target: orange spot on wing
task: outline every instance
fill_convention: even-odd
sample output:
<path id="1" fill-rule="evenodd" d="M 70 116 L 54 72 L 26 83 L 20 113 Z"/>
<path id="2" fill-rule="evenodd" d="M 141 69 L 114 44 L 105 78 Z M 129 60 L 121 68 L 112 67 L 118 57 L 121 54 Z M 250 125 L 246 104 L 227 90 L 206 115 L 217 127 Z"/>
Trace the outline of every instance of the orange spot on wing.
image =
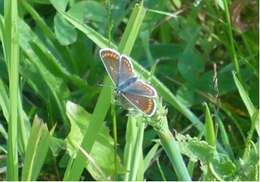
<path id="1" fill-rule="evenodd" d="M 114 53 L 109 52 L 105 52 L 102 56 L 102 58 L 105 58 L 111 61 L 115 61 L 119 59 L 119 56 Z"/>
<path id="2" fill-rule="evenodd" d="M 148 105 L 146 109 L 144 109 L 144 112 L 147 113 L 151 111 L 153 106 L 153 103 L 151 99 L 148 100 Z"/>

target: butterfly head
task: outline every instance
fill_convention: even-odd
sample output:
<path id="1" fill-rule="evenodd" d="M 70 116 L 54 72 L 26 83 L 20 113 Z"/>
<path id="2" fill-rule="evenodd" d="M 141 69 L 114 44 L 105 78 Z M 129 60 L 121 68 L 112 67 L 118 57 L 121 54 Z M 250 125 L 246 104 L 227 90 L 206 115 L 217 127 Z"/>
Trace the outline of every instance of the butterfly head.
<path id="1" fill-rule="evenodd" d="M 114 90 L 114 94 L 117 96 L 120 96 L 122 93 L 122 89 L 121 91 L 120 87 L 116 87 Z"/>

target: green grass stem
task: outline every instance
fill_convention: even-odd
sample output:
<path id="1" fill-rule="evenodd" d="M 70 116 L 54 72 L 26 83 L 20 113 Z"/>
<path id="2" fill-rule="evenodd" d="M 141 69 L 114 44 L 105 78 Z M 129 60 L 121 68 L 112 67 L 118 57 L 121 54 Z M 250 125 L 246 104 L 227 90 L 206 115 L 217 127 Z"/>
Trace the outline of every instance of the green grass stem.
<path id="1" fill-rule="evenodd" d="M 117 156 L 117 147 L 118 143 L 117 136 L 117 127 L 116 112 L 115 104 L 113 104 L 115 103 L 111 104 L 111 114 L 113 122 L 113 130 L 114 146 L 114 166 L 115 164 L 114 169 L 114 179 L 115 181 L 118 180 L 117 174 L 118 174 Z M 111 98 L 113 99 L 112 95 Z"/>
<path id="2" fill-rule="evenodd" d="M 161 101 L 159 102 L 158 100 L 157 110 L 156 114 L 149 121 L 149 123 L 154 129 L 157 133 L 159 137 L 164 150 L 170 160 L 173 167 L 178 178 L 178 180 L 186 181 L 190 181 L 191 179 L 188 170 L 182 157 L 180 149 L 179 144 L 175 139 L 169 129 L 167 117 L 166 118 L 167 111 L 162 105 Z"/>
<path id="3" fill-rule="evenodd" d="M 124 176 L 123 181 L 129 181 L 129 177 L 131 164 L 131 160 L 133 156 L 133 152 L 134 144 L 136 133 L 136 120 L 132 120 L 134 119 L 131 117 L 128 118 L 126 133 L 126 139 L 125 137 L 126 142 L 124 150 L 124 164 L 126 171 L 125 175 Z"/>
<path id="4" fill-rule="evenodd" d="M 161 144 L 171 162 L 177 176 L 178 180 L 186 181 L 190 181 L 191 179 L 187 168 L 181 154 L 179 144 L 175 139 L 172 134 L 170 130 L 169 131 L 168 123 L 166 115 L 167 114 L 167 110 L 163 107 L 161 102 L 158 102 L 158 106 L 157 113 L 153 116 L 149 122 L 149 123 L 154 129 L 157 133 L 160 139 Z"/>
<path id="5" fill-rule="evenodd" d="M 132 158 L 129 177 L 129 181 L 136 181 L 137 173 L 140 162 L 143 149 L 142 148 L 143 141 L 144 127 L 145 124 L 143 122 L 139 122 L 141 123 L 138 123 L 138 129 L 135 142 Z M 139 121 L 143 121 L 141 120 L 139 120 Z M 138 120 L 136 117 L 135 119 L 137 119 Z"/>
<path id="6" fill-rule="evenodd" d="M 18 128 L 17 130 L 18 122 L 18 108 L 19 104 L 18 99 L 18 91 L 19 91 L 18 87 L 19 83 L 18 79 L 19 71 L 19 55 L 18 32 L 18 5 L 17 0 L 7 1 L 5 4 L 5 32 L 6 41 L 5 43 L 7 55 L 6 53 L 8 67 L 9 79 L 9 89 L 10 105 L 10 109 L 8 127 L 8 139 L 7 174 L 7 179 L 14 181 L 18 180 L 18 165 L 17 134 Z"/>
<path id="7" fill-rule="evenodd" d="M 179 145 L 177 141 L 173 138 L 173 136 L 169 130 L 166 130 L 159 133 L 160 140 L 164 149 L 172 164 L 178 178 L 178 180 L 185 181 L 190 181 L 191 179 L 180 152 Z"/>
<path id="8" fill-rule="evenodd" d="M 233 35 L 232 28 L 232 24 L 229 11 L 228 0 L 223 0 L 225 13 L 226 20 L 228 25 L 227 24 L 228 31 L 227 29 L 228 33 L 228 36 L 231 48 L 230 52 L 231 54 L 231 58 L 234 65 L 235 69 L 239 76 L 240 74 L 240 70 L 238 61 L 237 56 L 237 54 L 235 48 Z"/>

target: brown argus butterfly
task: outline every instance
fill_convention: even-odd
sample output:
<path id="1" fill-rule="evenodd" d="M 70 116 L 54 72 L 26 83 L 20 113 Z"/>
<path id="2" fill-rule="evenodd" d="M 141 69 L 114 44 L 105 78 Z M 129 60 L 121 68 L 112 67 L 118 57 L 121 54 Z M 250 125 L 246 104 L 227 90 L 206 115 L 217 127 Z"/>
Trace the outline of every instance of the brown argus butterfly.
<path id="1" fill-rule="evenodd" d="M 132 64 L 129 58 L 124 55 L 120 55 L 117 51 L 108 48 L 104 48 L 99 51 L 101 59 L 105 67 L 108 74 L 116 87 L 115 91 L 117 96 L 125 98 L 129 103 L 131 105 L 141 111 L 149 117 L 155 113 L 156 109 L 156 102 L 157 92 L 153 87 L 139 79 L 134 72 Z"/>

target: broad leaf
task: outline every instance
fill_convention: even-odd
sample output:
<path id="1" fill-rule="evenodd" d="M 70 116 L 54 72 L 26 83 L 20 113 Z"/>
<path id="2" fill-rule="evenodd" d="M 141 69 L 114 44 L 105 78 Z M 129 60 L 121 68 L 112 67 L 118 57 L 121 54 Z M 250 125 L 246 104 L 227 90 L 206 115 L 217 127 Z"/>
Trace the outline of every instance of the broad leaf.
<path id="1" fill-rule="evenodd" d="M 193 161 L 201 160 L 201 161 L 205 162 L 209 162 L 214 158 L 215 148 L 207 143 L 207 142 L 199 140 L 198 138 L 193 138 L 187 135 L 187 136 L 182 135 L 177 133 L 176 138 L 178 141 L 180 146 L 181 152 L 187 156 Z"/>
<path id="2" fill-rule="evenodd" d="M 112 137 L 109 134 L 109 130 L 104 125 L 99 132 L 96 140 L 90 153 L 90 155 L 95 163 L 89 162 L 87 169 L 95 180 L 105 180 L 109 179 L 113 174 L 115 165 L 114 156 L 114 145 Z M 71 125 L 71 130 L 66 140 L 67 142 L 67 149 L 71 157 L 75 157 L 76 153 L 80 152 L 72 143 L 80 145 L 83 139 L 83 137 L 90 123 L 91 114 L 87 112 L 81 107 L 71 102 L 67 102 L 67 114 L 69 118 Z M 103 174 L 102 174 L 96 169 L 96 165 L 102 170 Z M 120 163 L 118 155 L 117 157 L 117 163 Z M 106 178 L 103 177 L 104 173 Z"/>
<path id="3" fill-rule="evenodd" d="M 223 179 L 228 180 L 232 180 L 234 175 L 236 171 L 236 167 L 235 165 L 226 154 L 221 154 L 217 153 L 214 158 L 212 162 L 212 166 L 213 168 L 215 173 Z"/>
<path id="4" fill-rule="evenodd" d="M 61 15 L 60 14 L 56 14 L 54 18 L 54 28 L 56 37 L 60 43 L 60 44 L 65 46 L 69 45 L 73 43 L 77 40 L 77 32 L 75 28 Z"/>

